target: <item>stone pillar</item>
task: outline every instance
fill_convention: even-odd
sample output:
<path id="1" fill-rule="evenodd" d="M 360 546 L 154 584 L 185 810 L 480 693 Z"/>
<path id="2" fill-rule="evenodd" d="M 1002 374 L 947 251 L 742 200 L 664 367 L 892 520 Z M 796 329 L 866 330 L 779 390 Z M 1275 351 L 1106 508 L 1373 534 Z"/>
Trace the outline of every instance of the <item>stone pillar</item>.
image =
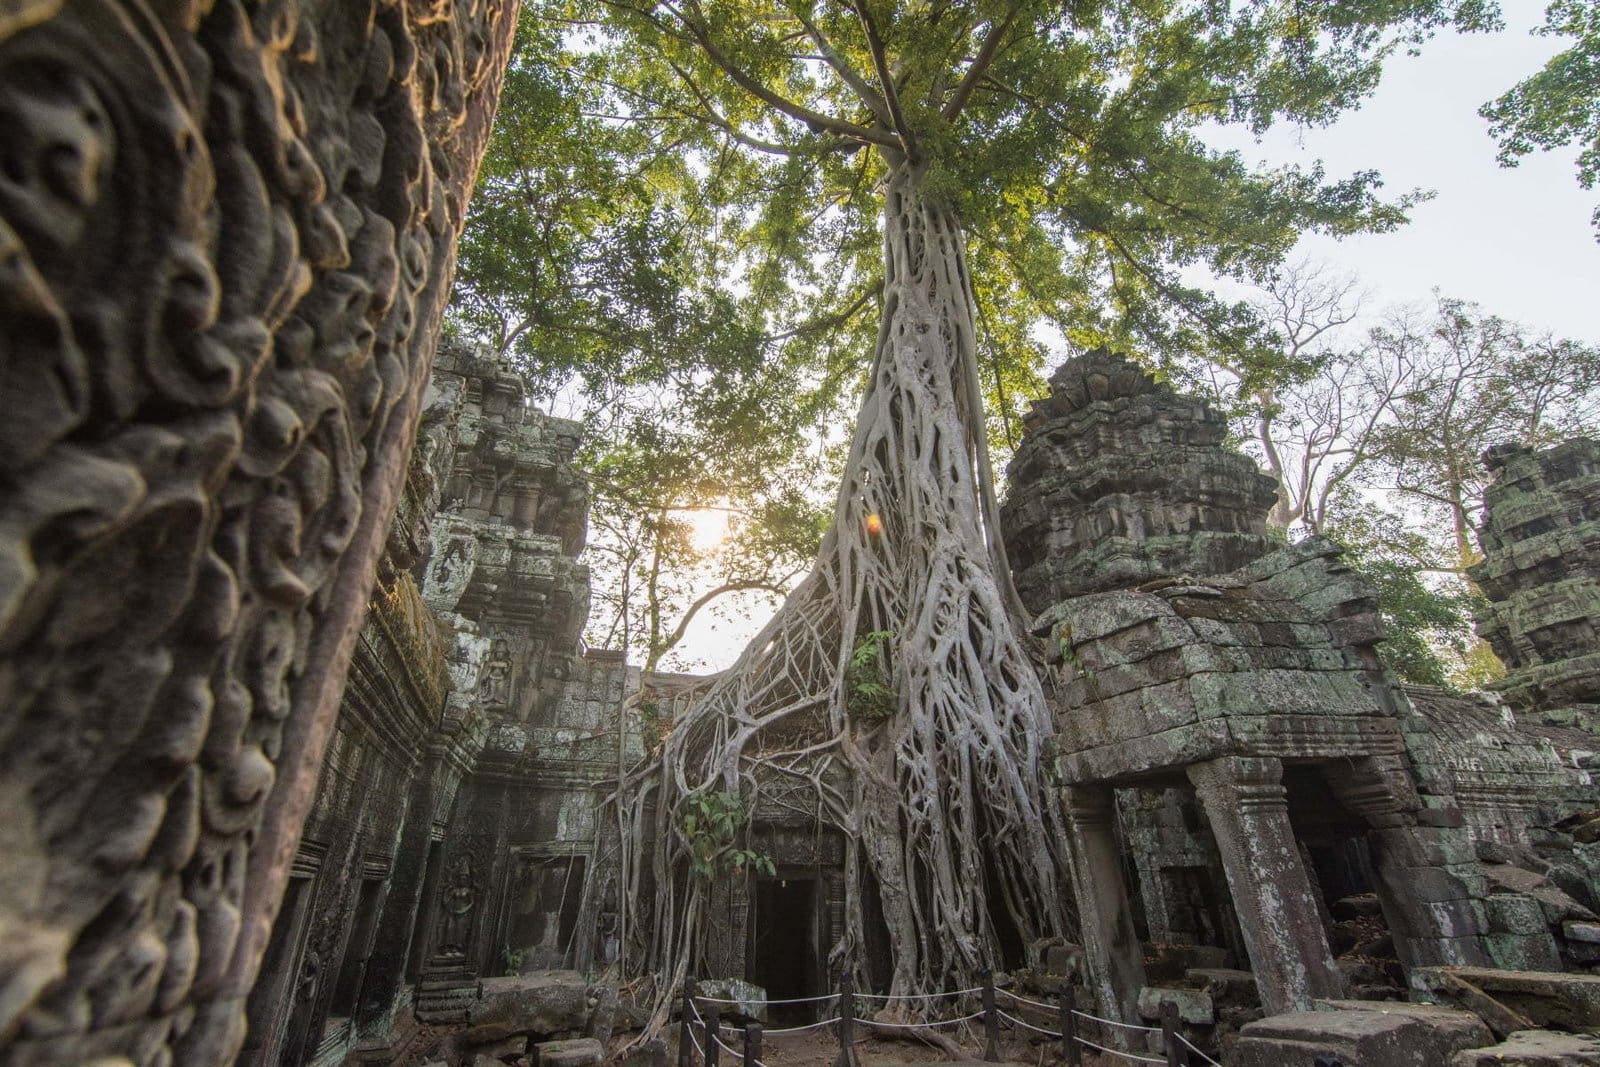
<path id="1" fill-rule="evenodd" d="M 1066 787 L 1065 803 L 1072 843 L 1074 889 L 1079 910 L 1086 961 L 1104 1010 L 1123 1021 L 1138 1022 L 1138 999 L 1145 982 L 1141 945 L 1137 937 L 1114 832 L 1114 796 L 1111 787 L 1102 785 Z"/>
<path id="2" fill-rule="evenodd" d="M 453 271 L 455 243 L 490 126 L 516 20 L 514 0 L 15 0 L 0 6 L 0 249 L 0 710 L 0 1062 L 63 1066 L 101 1060 L 196 1067 L 231 1062 L 242 1041 L 246 1003 L 283 895 L 402 481 Z"/>
<path id="3" fill-rule="evenodd" d="M 1217 843 L 1263 1005 L 1268 1014 L 1310 1009 L 1314 998 L 1342 996 L 1343 983 L 1334 964 L 1313 893 L 1288 816 L 1281 761 L 1273 758 L 1226 757 L 1193 766 L 1187 771 L 1205 811 Z"/>
<path id="4" fill-rule="evenodd" d="M 1367 759 L 1328 769 L 1327 782 L 1341 803 L 1369 824 L 1368 841 L 1377 877 L 1376 889 L 1401 963 L 1408 967 L 1438 965 L 1487 965 L 1490 961 L 1482 940 L 1483 925 L 1482 901 L 1488 892 L 1471 837 L 1458 817 L 1429 813 L 1431 821 L 1455 825 L 1419 825 L 1421 805 L 1405 768 L 1396 761 Z M 1528 931 L 1535 943 L 1542 941 L 1546 960 L 1555 958 L 1555 945 L 1541 921 Z"/>

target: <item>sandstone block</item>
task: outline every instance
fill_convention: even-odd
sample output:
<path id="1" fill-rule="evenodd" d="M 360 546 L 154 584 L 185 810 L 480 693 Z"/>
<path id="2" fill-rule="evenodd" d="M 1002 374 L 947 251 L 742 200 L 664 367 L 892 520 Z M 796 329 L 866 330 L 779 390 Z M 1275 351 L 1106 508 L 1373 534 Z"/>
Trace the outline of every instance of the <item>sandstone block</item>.
<path id="1" fill-rule="evenodd" d="M 604 1058 L 604 1046 L 597 1040 L 590 1037 L 577 1039 L 543 1042 L 534 1047 L 534 1067 L 598 1067 Z"/>

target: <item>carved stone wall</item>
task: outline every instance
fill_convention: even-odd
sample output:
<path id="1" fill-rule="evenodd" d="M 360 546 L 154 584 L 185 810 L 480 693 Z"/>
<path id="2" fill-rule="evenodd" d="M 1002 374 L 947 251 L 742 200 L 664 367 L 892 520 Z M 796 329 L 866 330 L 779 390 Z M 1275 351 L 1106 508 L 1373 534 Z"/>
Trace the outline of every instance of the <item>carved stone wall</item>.
<path id="1" fill-rule="evenodd" d="M 1222 573 L 1240 566 L 1278 546 L 1266 533 L 1265 516 L 1273 501 L 1273 484 L 1246 456 L 1226 450 L 1227 421 L 1199 398 L 1180 394 L 1127 359 L 1099 350 L 1066 360 L 1051 378 L 1051 393 L 1029 409 L 1025 434 L 1008 468 L 1009 487 L 1001 518 L 1020 596 L 1035 613 L 1068 596 L 1133 586 L 1163 576 Z"/>
<path id="2" fill-rule="evenodd" d="M 1493 479 L 1485 494 L 1485 515 L 1478 534 L 1485 558 L 1470 571 L 1490 604 L 1479 622 L 1479 631 L 1509 670 L 1496 686 L 1524 723 L 1575 727 L 1600 735 L 1600 441 L 1576 439 L 1542 451 L 1510 446 L 1491 450 L 1484 458 Z"/>
<path id="3" fill-rule="evenodd" d="M 0 11 L 0 239 L 8 266 L 0 280 L 0 811 L 0 1063 L 77 1064 L 112 1054 L 143 1065 L 227 1063 L 242 1043 L 245 1004 L 296 855 L 350 656 L 406 468 L 465 205 L 487 134 L 513 27 L 511 0 L 187 0 L 19 0 Z"/>
<path id="4" fill-rule="evenodd" d="M 1041 612 L 1033 627 L 1054 667 L 1060 774 L 1072 827 L 1085 948 L 1104 1006 L 1130 1014 L 1145 978 L 1116 847 L 1131 848 L 1150 937 L 1206 945 L 1253 969 L 1263 1006 L 1277 1011 L 1374 976 L 1332 956 L 1335 900 L 1375 893 L 1400 963 L 1473 962 L 1536 969 L 1589 964 L 1571 924 L 1585 937 L 1592 913 L 1556 885 L 1580 885 L 1584 863 L 1554 855 L 1574 847 L 1537 828 L 1567 808 L 1594 804 L 1594 786 L 1572 755 L 1587 735 L 1557 726 L 1514 721 L 1495 701 L 1396 687 L 1378 659 L 1384 632 L 1374 592 L 1326 540 L 1276 547 L 1263 528 L 1272 485 L 1242 457 L 1224 450 L 1221 419 L 1120 360 L 1096 352 L 1067 362 L 1034 412 L 1014 461 L 1005 532 L 1025 601 Z M 1582 703 L 1596 649 L 1590 618 L 1600 552 L 1600 447 L 1568 445 L 1541 462 L 1499 455 L 1512 504 L 1485 525 L 1485 589 L 1497 605 L 1486 634 L 1513 657 L 1507 693 Z"/>

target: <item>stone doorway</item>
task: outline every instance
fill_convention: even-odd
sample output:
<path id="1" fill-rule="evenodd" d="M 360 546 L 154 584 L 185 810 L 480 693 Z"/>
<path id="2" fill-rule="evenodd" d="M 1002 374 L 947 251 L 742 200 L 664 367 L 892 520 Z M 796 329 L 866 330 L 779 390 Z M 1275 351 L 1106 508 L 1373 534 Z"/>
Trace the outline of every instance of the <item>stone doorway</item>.
<path id="1" fill-rule="evenodd" d="M 785 876 L 781 875 L 757 880 L 751 900 L 750 947 L 747 955 L 749 980 L 763 987 L 772 1000 L 819 996 L 826 992 L 825 949 L 823 942 L 825 891 L 821 878 Z M 769 1021 L 775 1025 L 810 1022 L 817 1017 L 815 1005 L 773 1005 L 769 1012 Z"/>
<path id="2" fill-rule="evenodd" d="M 509 932 L 500 966 L 508 973 L 563 969 L 573 966 L 573 943 L 583 897 L 587 864 L 584 856 L 524 856 L 519 856 L 509 906 Z"/>

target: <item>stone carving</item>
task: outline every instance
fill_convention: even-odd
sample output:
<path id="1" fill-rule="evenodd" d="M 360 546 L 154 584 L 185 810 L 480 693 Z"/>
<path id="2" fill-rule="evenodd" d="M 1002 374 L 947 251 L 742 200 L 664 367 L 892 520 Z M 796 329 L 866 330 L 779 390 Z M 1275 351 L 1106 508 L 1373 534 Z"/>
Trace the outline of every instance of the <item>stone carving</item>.
<path id="1" fill-rule="evenodd" d="M 508 642 L 502 638 L 495 638 L 484 664 L 479 685 L 479 699 L 482 707 L 501 709 L 507 706 L 511 699 L 511 677 L 512 669 L 511 654 Z"/>
<path id="2" fill-rule="evenodd" d="M 240 1045 L 243 1001 L 258 966 L 311 794 L 352 643 L 399 493 L 467 194 L 484 144 L 513 25 L 510 0 L 325 0 L 152 4 L 142 0 L 22 0 L 0 16 L 0 291 L 0 749 L 7 825 L 0 843 L 0 1063 L 81 1063 L 112 1053 L 137 1063 L 224 1063 Z"/>
<path id="3" fill-rule="evenodd" d="M 1483 457 L 1493 479 L 1485 493 L 1485 516 L 1478 536 L 1486 558 L 1469 571 L 1489 602 L 1487 613 L 1479 620 L 1479 630 L 1509 671 L 1497 687 L 1525 723 L 1575 727 L 1600 735 L 1600 441 L 1579 438 L 1540 452 L 1510 445 L 1492 449 Z"/>
<path id="4" fill-rule="evenodd" d="M 1199 398 L 1181 395 L 1126 359 L 1098 350 L 1066 360 L 1051 378 L 1051 394 L 1034 404 L 1025 419 L 1026 432 L 1008 468 L 1009 491 L 1001 513 L 1017 587 L 1026 607 L 1036 612 L 1067 596 L 1131 586 L 1162 576 L 1226 573 L 1278 546 L 1266 533 L 1265 516 L 1273 501 L 1273 483 L 1246 457 L 1221 447 L 1227 435 L 1226 420 Z"/>
<path id="5" fill-rule="evenodd" d="M 441 919 L 437 942 L 439 954 L 447 956 L 465 956 L 470 945 L 472 913 L 477 903 L 481 889 L 471 853 L 462 853 L 457 860 L 448 885 L 444 889 L 440 903 Z"/>

